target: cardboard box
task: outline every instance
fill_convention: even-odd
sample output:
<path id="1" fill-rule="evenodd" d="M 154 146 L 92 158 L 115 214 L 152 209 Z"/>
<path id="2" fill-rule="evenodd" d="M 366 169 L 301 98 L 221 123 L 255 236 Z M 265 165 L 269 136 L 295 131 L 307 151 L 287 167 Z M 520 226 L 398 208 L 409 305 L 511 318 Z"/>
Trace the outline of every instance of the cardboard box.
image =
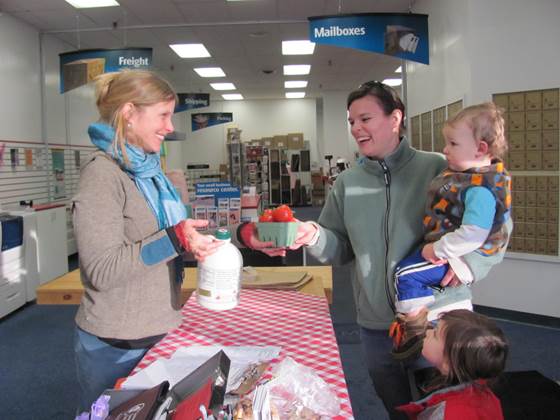
<path id="1" fill-rule="evenodd" d="M 269 148 L 273 147 L 273 138 L 271 137 L 264 137 L 260 139 L 263 146 Z"/>
<path id="2" fill-rule="evenodd" d="M 63 72 L 64 92 L 68 91 L 86 84 L 94 80 L 99 75 L 104 73 L 105 63 L 105 58 L 92 58 L 90 59 L 77 60 L 67 63 L 63 66 Z"/>
<path id="3" fill-rule="evenodd" d="M 288 137 L 285 135 L 274 135 L 272 144 L 273 143 L 272 147 L 275 148 L 287 148 L 288 146 Z"/>
<path id="4" fill-rule="evenodd" d="M 290 133 L 287 135 L 288 139 L 288 148 L 291 149 L 295 149 L 299 150 L 303 149 L 304 143 L 304 137 L 303 133 Z"/>

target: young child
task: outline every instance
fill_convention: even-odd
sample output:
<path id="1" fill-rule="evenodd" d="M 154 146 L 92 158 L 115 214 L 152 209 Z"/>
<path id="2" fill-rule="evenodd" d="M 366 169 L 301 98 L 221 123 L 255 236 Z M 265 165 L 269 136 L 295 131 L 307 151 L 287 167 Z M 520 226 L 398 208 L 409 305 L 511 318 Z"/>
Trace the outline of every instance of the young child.
<path id="1" fill-rule="evenodd" d="M 462 257 L 474 251 L 489 256 L 506 247 L 509 239 L 506 223 L 510 217 L 511 197 L 510 193 L 511 179 L 500 158 L 508 148 L 504 134 L 504 121 L 501 110 L 494 103 L 485 103 L 465 108 L 445 123 L 443 130 L 445 141 L 444 153 L 448 162 L 448 168 L 435 178 L 430 185 L 424 221 L 425 233 L 425 245 L 399 263 L 395 272 L 396 302 L 395 307 L 397 314 L 389 332 L 393 339 L 393 357 L 403 360 L 414 358 L 420 353 L 427 323 L 427 306 L 434 302 L 433 288 L 437 289 L 450 266 L 463 284 L 472 283 L 473 275 Z M 470 300 L 461 308 L 472 309 Z"/>
<path id="2" fill-rule="evenodd" d="M 431 383 L 432 392 L 421 400 L 397 407 L 397 409 L 407 414 L 410 419 L 424 419 L 461 420 L 466 419 L 489 420 L 502 420 L 503 416 L 500 402 L 487 385 L 487 381 L 495 378 L 504 371 L 509 347 L 503 333 L 495 323 L 486 317 L 467 310 L 460 309 L 444 313 L 440 318 L 436 328 L 427 331 L 423 346 L 422 354 L 441 373 Z"/>

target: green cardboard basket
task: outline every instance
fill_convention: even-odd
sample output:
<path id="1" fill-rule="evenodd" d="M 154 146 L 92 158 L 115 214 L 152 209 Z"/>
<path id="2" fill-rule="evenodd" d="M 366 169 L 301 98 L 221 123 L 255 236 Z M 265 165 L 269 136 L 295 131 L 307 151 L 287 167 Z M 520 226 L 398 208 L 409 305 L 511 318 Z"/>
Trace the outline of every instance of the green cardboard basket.
<path id="1" fill-rule="evenodd" d="M 263 242 L 274 242 L 275 247 L 287 247 L 292 245 L 295 240 L 297 232 L 298 222 L 263 222 L 261 223 L 256 223 L 259 240 Z"/>

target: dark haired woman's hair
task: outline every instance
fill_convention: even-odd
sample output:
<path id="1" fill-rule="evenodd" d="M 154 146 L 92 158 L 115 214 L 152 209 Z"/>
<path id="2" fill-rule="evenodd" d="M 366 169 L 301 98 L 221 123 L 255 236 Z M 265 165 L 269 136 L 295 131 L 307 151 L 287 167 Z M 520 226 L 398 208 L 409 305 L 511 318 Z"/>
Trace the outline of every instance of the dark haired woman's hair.
<path id="1" fill-rule="evenodd" d="M 444 357 L 448 365 L 448 373 L 435 379 L 430 385 L 431 389 L 484 379 L 491 380 L 499 376 L 504 371 L 509 348 L 508 343 L 501 329 L 491 320 L 485 316 L 463 309 L 446 312 L 442 315 L 439 322 L 443 322 L 444 352 Z"/>
<path id="2" fill-rule="evenodd" d="M 402 114 L 400 129 L 401 135 L 405 129 L 405 107 L 397 92 L 391 87 L 381 82 L 375 81 L 371 81 L 363 84 L 356 90 L 352 91 L 348 96 L 347 101 L 347 109 L 349 109 L 352 103 L 357 100 L 367 96 L 372 96 L 378 103 L 386 116 L 390 115 L 396 109 L 400 110 Z"/>

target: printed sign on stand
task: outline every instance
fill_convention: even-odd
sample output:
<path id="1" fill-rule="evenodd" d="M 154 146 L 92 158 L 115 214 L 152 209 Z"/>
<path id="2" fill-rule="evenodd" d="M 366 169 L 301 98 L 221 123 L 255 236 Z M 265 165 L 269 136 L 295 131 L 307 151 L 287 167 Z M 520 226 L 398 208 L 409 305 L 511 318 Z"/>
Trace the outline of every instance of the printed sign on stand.
<path id="1" fill-rule="evenodd" d="M 228 182 L 209 182 L 207 183 L 199 183 L 195 184 L 195 191 L 196 197 L 192 204 L 195 209 L 195 218 L 207 219 L 212 226 L 222 227 L 239 223 L 241 214 L 240 202 L 241 196 L 240 189 Z"/>

